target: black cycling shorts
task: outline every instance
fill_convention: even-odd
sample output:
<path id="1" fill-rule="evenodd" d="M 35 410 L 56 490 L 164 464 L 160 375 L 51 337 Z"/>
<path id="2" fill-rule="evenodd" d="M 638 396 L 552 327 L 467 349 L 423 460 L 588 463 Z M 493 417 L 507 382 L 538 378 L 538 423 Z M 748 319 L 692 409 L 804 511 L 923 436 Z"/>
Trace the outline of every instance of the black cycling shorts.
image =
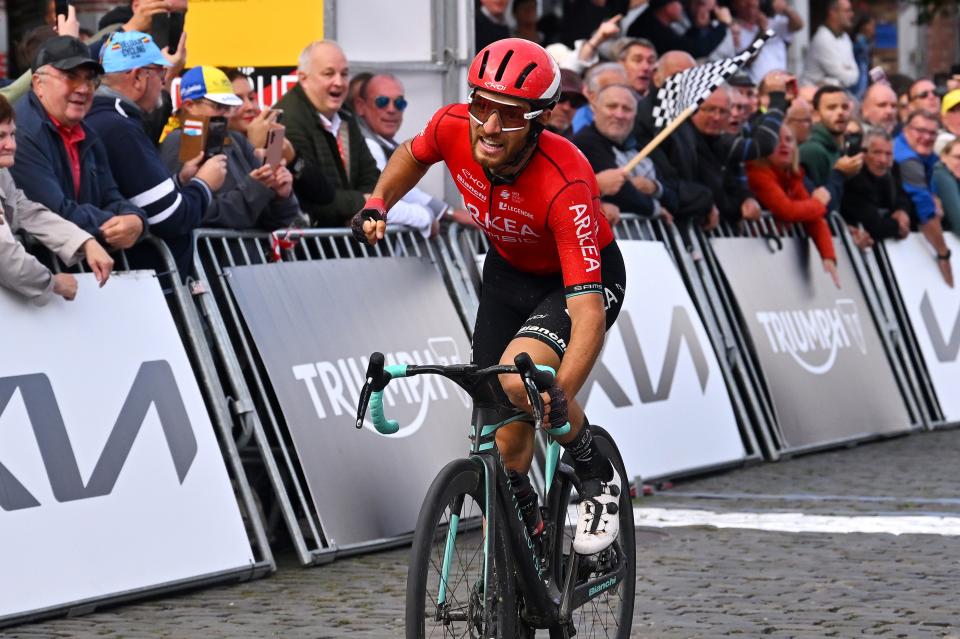
<path id="1" fill-rule="evenodd" d="M 549 345 L 562 360 L 570 338 L 571 324 L 566 305 L 567 294 L 560 274 L 544 276 L 521 272 L 510 264 L 492 247 L 485 258 L 478 313 L 474 331 L 472 362 L 483 367 L 497 364 L 510 342 L 517 337 L 530 337 Z M 619 313 L 625 293 L 625 268 L 621 253 L 615 241 L 600 251 L 602 288 L 606 311 L 606 329 L 611 328 Z"/>

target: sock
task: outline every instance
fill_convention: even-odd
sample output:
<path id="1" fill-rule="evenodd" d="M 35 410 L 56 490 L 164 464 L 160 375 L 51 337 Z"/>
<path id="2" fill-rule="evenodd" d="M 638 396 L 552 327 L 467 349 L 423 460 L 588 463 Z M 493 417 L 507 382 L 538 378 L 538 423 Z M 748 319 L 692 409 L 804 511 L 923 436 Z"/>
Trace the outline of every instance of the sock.
<path id="1" fill-rule="evenodd" d="M 537 536 L 543 532 L 544 526 L 538 504 L 538 496 L 531 485 L 527 474 L 509 470 L 508 475 L 511 489 L 516 498 L 524 521 L 531 536 Z"/>
<path id="2" fill-rule="evenodd" d="M 609 482 L 613 477 L 613 468 L 606 456 L 600 451 L 593 439 L 589 423 L 585 421 L 584 425 L 574 440 L 564 445 L 565 450 L 571 454 L 577 474 L 581 480 L 598 479 Z"/>

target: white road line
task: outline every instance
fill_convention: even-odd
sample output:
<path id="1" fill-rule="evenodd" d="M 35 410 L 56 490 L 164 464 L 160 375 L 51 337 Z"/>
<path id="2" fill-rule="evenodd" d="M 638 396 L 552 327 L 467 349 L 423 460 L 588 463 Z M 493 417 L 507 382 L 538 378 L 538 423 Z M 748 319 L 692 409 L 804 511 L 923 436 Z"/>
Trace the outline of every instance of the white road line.
<path id="1" fill-rule="evenodd" d="M 665 528 L 691 526 L 710 526 L 718 528 L 735 528 L 787 532 L 842 533 L 871 533 L 900 535 L 905 534 L 927 534 L 947 536 L 960 536 L 960 517 L 932 516 L 897 516 L 881 515 L 877 516 L 863 515 L 848 516 L 828 515 L 814 515 L 797 512 L 772 512 L 766 513 L 744 512 L 725 512 L 721 513 L 703 510 L 674 509 L 634 507 L 635 526 Z"/>

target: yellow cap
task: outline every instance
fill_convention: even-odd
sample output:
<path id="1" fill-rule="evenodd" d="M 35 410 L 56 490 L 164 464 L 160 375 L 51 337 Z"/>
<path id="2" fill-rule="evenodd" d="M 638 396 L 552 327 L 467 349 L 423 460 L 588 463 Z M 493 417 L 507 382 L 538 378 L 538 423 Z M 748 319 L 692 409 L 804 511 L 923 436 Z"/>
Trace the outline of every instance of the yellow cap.
<path id="1" fill-rule="evenodd" d="M 941 114 L 946 114 L 947 112 L 960 105 L 960 89 L 954 89 L 946 94 L 942 100 L 941 107 Z"/>

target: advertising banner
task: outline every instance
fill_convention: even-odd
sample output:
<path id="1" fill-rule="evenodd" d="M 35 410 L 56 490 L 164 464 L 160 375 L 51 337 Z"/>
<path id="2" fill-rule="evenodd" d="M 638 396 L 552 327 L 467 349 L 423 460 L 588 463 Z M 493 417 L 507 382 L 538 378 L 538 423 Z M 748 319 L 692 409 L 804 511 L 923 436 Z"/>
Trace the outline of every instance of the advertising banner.
<path id="1" fill-rule="evenodd" d="M 201 394 L 157 279 L 150 273 L 114 274 L 101 290 L 91 274 L 78 275 L 79 291 L 75 302 L 56 298 L 45 307 L 36 307 L 0 288 L 0 314 L 4 324 L 0 369 L 0 620 L 220 573 L 246 569 L 255 563 L 234 494 Z"/>
<path id="2" fill-rule="evenodd" d="M 838 251 L 837 262 L 842 288 L 838 290 L 825 270 L 815 249 L 807 239 L 782 238 L 782 248 L 773 252 L 766 241 L 749 238 L 719 238 L 710 241 L 734 295 L 754 347 L 778 416 L 779 426 L 787 448 L 791 449 L 909 430 L 911 421 L 851 264 L 843 251 Z"/>
<path id="3" fill-rule="evenodd" d="M 960 364 L 957 359 L 960 352 L 960 288 L 947 286 L 938 268 L 932 247 L 918 232 L 902 240 L 884 242 L 907 313 L 944 415 L 947 421 L 960 421 Z M 955 265 L 960 257 L 960 241 L 952 234 L 944 233 L 945 240 L 954 257 L 950 261 L 955 283 L 960 283 L 960 272 Z"/>
<path id="4" fill-rule="evenodd" d="M 386 417 L 400 421 L 401 431 L 388 437 L 378 434 L 370 423 L 360 431 L 354 425 L 360 389 L 371 351 L 384 352 L 388 364 L 448 364 L 469 362 L 469 343 L 439 273 L 427 262 L 413 257 L 299 262 L 230 268 L 228 281 L 262 359 L 294 443 L 317 511 L 330 543 L 345 547 L 412 532 L 425 492 L 438 471 L 451 460 L 469 451 L 470 397 L 445 378 L 427 375 L 392 381 L 384 395 Z"/>
<path id="5" fill-rule="evenodd" d="M 579 396 L 589 420 L 611 431 L 618 443 L 629 475 L 644 477 L 659 477 L 734 462 L 746 456 L 719 364 L 705 330 L 676 267 L 662 243 L 649 241 L 619 241 L 627 272 L 627 289 L 618 321 L 607 334 L 602 353 Z M 607 291 L 608 295 L 622 296 L 622 291 Z"/>

